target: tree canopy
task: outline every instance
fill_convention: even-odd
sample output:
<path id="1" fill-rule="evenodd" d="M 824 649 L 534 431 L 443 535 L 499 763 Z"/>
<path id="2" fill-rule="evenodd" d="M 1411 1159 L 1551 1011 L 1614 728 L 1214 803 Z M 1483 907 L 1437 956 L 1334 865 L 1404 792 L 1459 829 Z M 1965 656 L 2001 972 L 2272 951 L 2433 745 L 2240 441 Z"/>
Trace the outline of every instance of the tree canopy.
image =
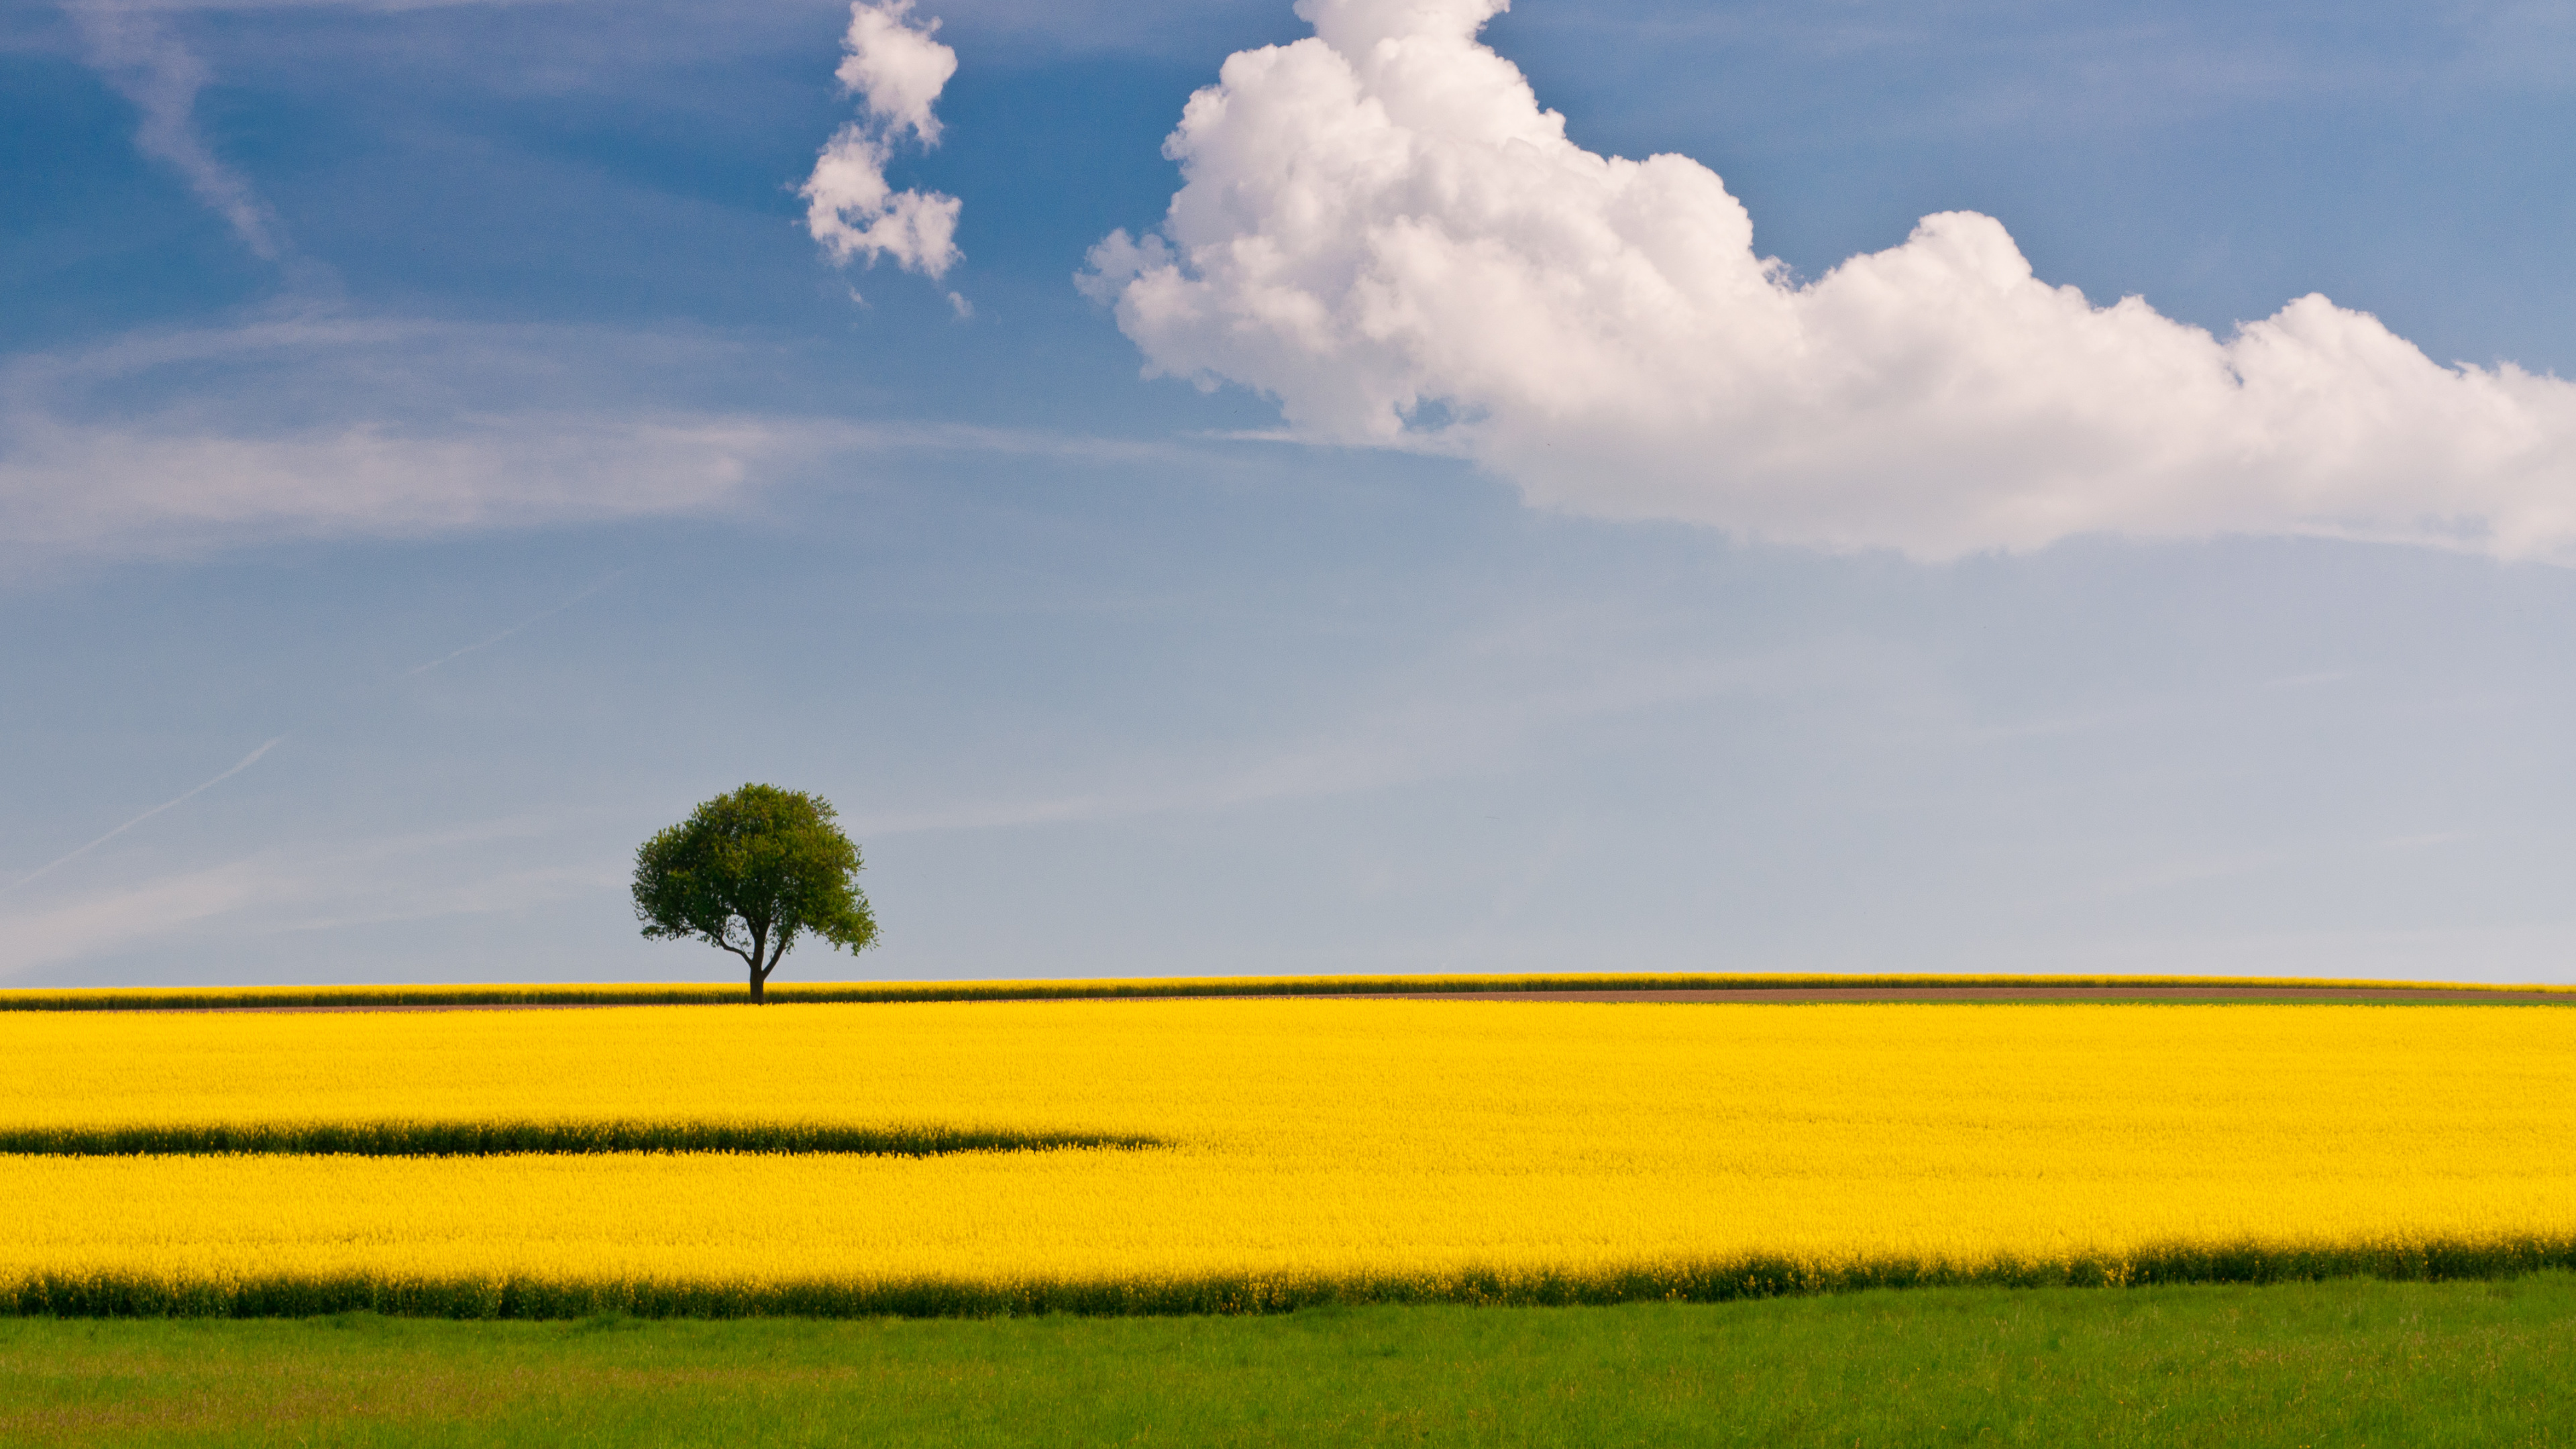
<path id="1" fill-rule="evenodd" d="M 749 783 L 699 805 L 688 819 L 653 836 L 637 852 L 633 899 L 646 938 L 701 939 L 746 961 L 752 1000 L 763 1000 L 765 982 L 800 935 L 811 934 L 854 953 L 875 943 L 878 928 L 856 878 L 862 867 L 860 852 L 839 827 L 830 802 L 806 793 Z"/>

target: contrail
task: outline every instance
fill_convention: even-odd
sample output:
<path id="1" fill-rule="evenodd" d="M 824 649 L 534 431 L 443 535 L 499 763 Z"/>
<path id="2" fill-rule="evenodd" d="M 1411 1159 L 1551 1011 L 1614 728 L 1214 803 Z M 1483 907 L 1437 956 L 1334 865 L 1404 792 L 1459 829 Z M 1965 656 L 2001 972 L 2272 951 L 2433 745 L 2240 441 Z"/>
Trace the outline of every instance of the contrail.
<path id="1" fill-rule="evenodd" d="M 174 808 L 247 769 L 290 736 L 291 732 L 269 739 L 230 768 L 177 797 L 140 814 L 91 841 L 0 888 L 4 895 L 40 878 L 152 818 Z M 498 643 L 535 624 L 564 611 L 607 588 L 628 570 L 621 569 L 559 604 L 523 620 L 491 636 L 406 671 L 395 678 L 409 678 Z"/>
<path id="2" fill-rule="evenodd" d="M 621 569 L 561 603 L 510 626 L 487 638 L 405 671 L 395 678 L 409 678 L 438 667 L 455 659 L 498 643 L 535 624 L 562 612 L 605 589 L 628 570 Z"/>
<path id="3" fill-rule="evenodd" d="M 288 736 L 282 735 L 270 738 L 230 768 L 177 797 L 142 813 L 95 839 L 71 851 L 0 889 L 0 895 L 12 891 L 83 855 L 149 819 L 175 807 L 249 768 Z"/>

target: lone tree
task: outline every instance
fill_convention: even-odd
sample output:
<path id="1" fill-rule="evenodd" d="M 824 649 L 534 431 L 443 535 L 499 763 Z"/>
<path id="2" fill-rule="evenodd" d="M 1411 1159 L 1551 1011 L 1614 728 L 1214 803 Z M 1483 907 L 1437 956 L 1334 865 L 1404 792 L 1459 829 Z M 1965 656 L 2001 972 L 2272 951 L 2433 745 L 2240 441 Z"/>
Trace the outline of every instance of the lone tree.
<path id="1" fill-rule="evenodd" d="M 859 851 L 838 826 L 834 807 L 817 796 L 748 783 L 739 789 L 701 804 L 687 820 L 652 837 L 638 849 L 632 895 L 645 937 L 659 939 L 698 938 L 731 952 L 747 962 L 752 1001 L 762 1002 L 766 980 L 800 934 L 809 933 L 855 953 L 875 943 L 877 931 L 867 900 L 855 882 L 862 865 Z"/>

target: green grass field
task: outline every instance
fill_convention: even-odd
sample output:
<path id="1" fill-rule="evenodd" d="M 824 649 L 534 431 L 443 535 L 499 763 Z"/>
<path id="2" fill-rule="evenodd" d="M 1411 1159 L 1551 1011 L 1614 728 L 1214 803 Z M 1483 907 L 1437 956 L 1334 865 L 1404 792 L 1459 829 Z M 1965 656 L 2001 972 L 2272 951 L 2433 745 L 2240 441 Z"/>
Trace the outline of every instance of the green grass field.
<path id="1" fill-rule="evenodd" d="M 0 1443 L 11 1445 L 1903 1445 L 1930 1444 L 2528 1445 L 2576 1443 L 2576 1273 L 2492 1282 L 2312 1284 L 2112 1290 L 1914 1290 L 1724 1304 L 1558 1309 L 1378 1308 L 1239 1318 L 471 1323 L 357 1317 L 273 1321 L 0 1320 Z"/>

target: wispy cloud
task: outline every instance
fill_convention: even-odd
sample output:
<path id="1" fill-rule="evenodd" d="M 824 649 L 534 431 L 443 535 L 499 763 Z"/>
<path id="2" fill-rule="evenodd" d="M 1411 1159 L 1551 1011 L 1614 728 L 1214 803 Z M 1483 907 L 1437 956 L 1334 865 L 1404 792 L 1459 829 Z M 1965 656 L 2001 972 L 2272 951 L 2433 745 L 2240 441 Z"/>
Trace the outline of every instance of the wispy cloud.
<path id="1" fill-rule="evenodd" d="M 13 892 L 105 844 L 141 824 L 188 801 L 250 768 L 288 737 L 279 735 L 264 742 L 231 767 L 189 790 L 128 820 L 102 835 L 60 856 L 0 888 L 0 894 Z"/>
<path id="2" fill-rule="evenodd" d="M 1578 659 L 1538 660 L 1551 642 L 1517 637 L 1496 640 L 1490 650 L 1470 650 L 1465 674 L 1434 680 L 1407 677 L 1374 706 L 1354 709 L 1332 727 L 1219 758 L 1184 763 L 1157 756 L 1149 778 L 1127 777 L 1105 788 L 950 801 L 854 814 L 853 828 L 870 837 L 963 830 L 1002 830 L 1229 810 L 1402 788 L 1526 769 L 1551 738 L 1582 727 L 1665 708 L 1723 699 L 1770 699 L 1846 689 L 1868 677 L 1871 670 L 1829 648 L 1795 656 L 1763 654 L 1716 660 L 1630 656 L 1604 667 Z M 1530 670 L 1548 681 L 1531 686 Z"/>
<path id="3" fill-rule="evenodd" d="M 501 643 L 536 624 L 560 614 L 605 590 L 625 573 L 619 570 L 561 603 L 532 615 L 485 638 L 404 671 L 397 677 L 409 678 L 431 671 L 455 660 Z"/>
<path id="4" fill-rule="evenodd" d="M 172 810 L 178 810 L 181 804 L 185 804 L 227 781 L 256 763 L 288 740 L 295 733 L 290 730 L 282 735 L 275 735 L 245 755 L 231 767 L 211 779 L 169 799 L 134 817 L 113 829 L 95 839 L 62 854 L 34 869 L 6 884 L 0 884 L 0 897 L 8 897 L 27 885 L 32 884 L 62 868 L 100 847 L 126 833 L 147 821 L 166 814 Z M 406 670 L 394 677 L 394 681 L 404 681 L 404 678 L 414 678 L 446 664 L 483 650 L 488 650 L 501 642 L 534 627 L 547 619 L 551 619 L 588 598 L 592 598 L 620 578 L 626 570 L 619 570 L 591 585 L 570 598 L 549 608 L 543 608 L 536 614 L 532 614 L 526 619 L 520 619 L 517 624 L 512 624 L 501 632 L 497 632 L 456 650 L 448 650 L 445 655 L 438 655 L 435 659 Z M 209 900 L 205 892 L 190 892 L 181 889 L 175 900 Z M 489 835 L 489 827 L 481 830 L 470 830 L 465 836 L 473 841 L 481 841 Z M 448 843 L 448 835 L 430 835 L 429 843 Z M 74 920 L 85 920 L 85 915 L 80 915 L 80 908 L 75 908 Z M 422 842 L 422 838 L 412 838 L 412 843 Z M 363 856 L 367 851 L 357 851 Z M 384 681 L 385 684 L 393 681 Z"/>
<path id="5" fill-rule="evenodd" d="M 612 330 L 487 327 L 326 316 L 272 319 L 235 328 L 134 335 L 67 352 L 21 355 L 0 365 L 0 567 L 90 556 L 183 556 L 270 539 L 430 535 L 721 510 L 827 461 L 893 453 L 971 451 L 1097 459 L 1218 455 L 1217 447 L 932 423 L 875 423 L 809 415 L 690 411 L 647 400 L 662 375 L 727 366 L 737 349 L 724 341 Z"/>
<path id="6" fill-rule="evenodd" d="M 522 7 L 571 8 L 587 3 L 598 4 L 601 0 L 112 0 L 117 8 L 133 12 L 161 14 L 209 12 L 318 11 L 336 10 L 381 13 L 446 9 L 502 9 Z"/>
<path id="7" fill-rule="evenodd" d="M 622 882 L 623 861 L 613 853 L 584 853 L 571 820 L 523 815 L 410 834 L 306 843 L 0 910 L 0 981 L 181 935 L 261 937 L 370 924 L 514 911 L 575 895 L 611 891 Z M 495 853 L 514 842 L 526 847 L 509 864 L 495 863 Z"/>
<path id="8" fill-rule="evenodd" d="M 291 884 L 284 872 L 258 861 L 238 861 L 215 867 L 184 872 L 42 908 L 0 912 L 0 980 L 174 933 L 212 918 L 274 899 Z"/>
<path id="9" fill-rule="evenodd" d="M 211 77 L 205 63 L 176 39 L 159 16 L 144 8 L 111 0 L 77 0 L 65 8 L 83 35 L 91 65 L 141 111 L 135 143 L 142 152 L 177 169 L 201 201 L 224 218 L 246 247 L 265 260 L 288 261 L 292 250 L 281 220 L 245 177 L 216 156 L 199 129 L 195 114 L 197 97 Z"/>
<path id="10" fill-rule="evenodd" d="M 400 536 L 700 510 L 740 494 L 756 464 L 798 449 L 799 440 L 758 418 L 568 416 L 465 419 L 448 432 L 426 433 L 363 422 L 262 437 L 163 427 L 73 425 L 17 419 L 11 455 L 0 461 L 0 527 L 17 551 L 168 554 L 276 537 Z"/>

